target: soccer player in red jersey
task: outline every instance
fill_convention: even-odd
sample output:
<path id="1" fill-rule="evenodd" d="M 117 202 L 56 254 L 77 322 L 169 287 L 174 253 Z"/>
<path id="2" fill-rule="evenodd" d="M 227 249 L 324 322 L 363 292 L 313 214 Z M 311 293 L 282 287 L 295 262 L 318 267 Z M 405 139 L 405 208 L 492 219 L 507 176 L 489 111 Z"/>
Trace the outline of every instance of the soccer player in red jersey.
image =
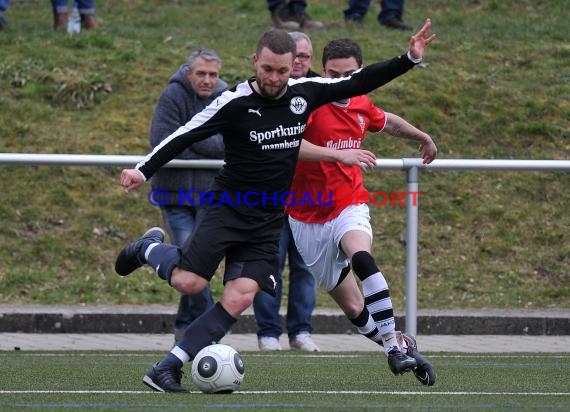
<path id="1" fill-rule="evenodd" d="M 417 365 L 413 370 L 417 378 L 425 385 L 433 385 L 436 376 L 433 368 L 417 350 L 414 337 L 403 335 L 403 339 L 398 339 L 392 305 L 387 282 L 371 254 L 372 232 L 368 205 L 362 194 L 366 193 L 360 167 L 331 162 L 320 162 L 300 160 L 297 164 L 293 181 L 290 191 L 296 196 L 304 195 L 304 199 L 326 199 L 327 203 L 315 205 L 300 199 L 292 199 L 286 209 L 297 248 L 318 282 L 338 304 L 361 334 L 383 346 L 387 357 L 399 356 L 402 350 L 417 361 Z M 437 156 L 437 148 L 431 137 L 395 114 L 385 112 L 373 104 L 368 97 L 362 95 L 323 105 L 311 114 L 303 138 L 316 145 L 338 150 L 360 149 L 367 132 L 384 132 L 396 136 L 414 139 L 420 142 L 419 150 L 425 164 L 430 163 Z M 349 38 L 332 40 L 324 49 L 322 58 L 325 78 L 342 78 L 351 76 L 362 67 L 362 54 L 360 46 Z M 360 281 L 363 288 L 360 292 L 354 274 Z"/>

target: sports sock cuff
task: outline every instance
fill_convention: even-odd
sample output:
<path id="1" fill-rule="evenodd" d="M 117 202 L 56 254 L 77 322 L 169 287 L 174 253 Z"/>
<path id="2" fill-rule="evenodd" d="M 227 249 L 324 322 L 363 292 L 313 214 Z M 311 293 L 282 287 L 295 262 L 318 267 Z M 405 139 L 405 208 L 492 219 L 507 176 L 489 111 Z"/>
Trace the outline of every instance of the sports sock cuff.
<path id="1" fill-rule="evenodd" d="M 170 285 L 171 281 L 172 272 L 180 260 L 181 252 L 177 246 L 169 244 L 159 243 L 155 243 L 153 247 L 148 251 L 147 264 L 152 267 L 160 278 L 167 281 Z"/>
<path id="2" fill-rule="evenodd" d="M 149 261 L 148 260 L 149 255 L 153 248 L 159 245 L 161 243 L 156 242 L 151 244 L 147 247 L 145 252 L 144 253 L 144 257 L 145 261 Z"/>
<path id="3" fill-rule="evenodd" d="M 362 311 L 357 317 L 353 319 L 349 319 L 353 325 L 354 324 L 357 327 L 364 327 L 367 323 L 370 315 L 368 310 L 365 306 Z"/>
<path id="4" fill-rule="evenodd" d="M 220 314 L 221 314 L 227 318 L 227 320 L 233 324 L 233 323 L 237 322 L 237 319 L 230 315 L 222 305 L 220 302 L 216 302 L 215 305 L 221 310 Z"/>
<path id="5" fill-rule="evenodd" d="M 177 357 L 183 364 L 187 363 L 190 359 L 190 357 L 184 350 L 177 346 L 175 346 L 171 349 L 170 353 Z"/>
<path id="6" fill-rule="evenodd" d="M 368 251 L 360 251 L 355 253 L 352 257 L 352 266 L 353 270 L 359 279 L 363 280 L 372 275 L 380 271 L 373 258 Z"/>

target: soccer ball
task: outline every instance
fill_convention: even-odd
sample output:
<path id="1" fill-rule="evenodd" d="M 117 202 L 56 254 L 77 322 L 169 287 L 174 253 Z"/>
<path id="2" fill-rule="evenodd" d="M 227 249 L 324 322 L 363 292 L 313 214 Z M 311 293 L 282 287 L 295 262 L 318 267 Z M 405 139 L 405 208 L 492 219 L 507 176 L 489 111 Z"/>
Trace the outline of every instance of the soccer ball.
<path id="1" fill-rule="evenodd" d="M 244 377 L 244 364 L 240 355 L 235 349 L 230 346 L 222 344 L 214 344 L 204 348 L 197 354 L 192 363 L 192 379 L 202 392 L 207 393 L 230 393 L 239 389 Z"/>

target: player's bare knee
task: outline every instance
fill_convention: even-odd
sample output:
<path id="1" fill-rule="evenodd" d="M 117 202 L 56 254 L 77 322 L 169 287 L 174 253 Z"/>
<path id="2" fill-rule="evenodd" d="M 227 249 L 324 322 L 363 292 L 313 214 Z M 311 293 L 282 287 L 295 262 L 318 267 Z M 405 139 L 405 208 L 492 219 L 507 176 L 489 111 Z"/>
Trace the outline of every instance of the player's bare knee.
<path id="1" fill-rule="evenodd" d="M 207 280 L 191 272 L 180 270 L 179 271 L 173 272 L 173 276 L 171 278 L 171 286 L 177 290 L 182 293 L 189 294 L 193 294 L 201 292 L 208 284 Z"/>
<path id="2" fill-rule="evenodd" d="M 342 306 L 342 309 L 346 316 L 350 319 L 356 318 L 362 311 L 364 306 L 363 301 L 360 302 L 356 300 L 346 301 Z"/>
<path id="3" fill-rule="evenodd" d="M 236 293 L 228 294 L 224 294 L 221 299 L 222 302 L 226 302 L 233 307 L 240 307 L 244 310 L 250 306 L 253 302 L 253 295 L 248 293 L 243 294 Z"/>
<path id="4" fill-rule="evenodd" d="M 233 316 L 236 316 L 240 314 L 246 309 L 252 305 L 255 293 L 246 292 L 242 291 L 230 290 L 226 289 L 220 298 L 220 302 L 225 309 Z"/>

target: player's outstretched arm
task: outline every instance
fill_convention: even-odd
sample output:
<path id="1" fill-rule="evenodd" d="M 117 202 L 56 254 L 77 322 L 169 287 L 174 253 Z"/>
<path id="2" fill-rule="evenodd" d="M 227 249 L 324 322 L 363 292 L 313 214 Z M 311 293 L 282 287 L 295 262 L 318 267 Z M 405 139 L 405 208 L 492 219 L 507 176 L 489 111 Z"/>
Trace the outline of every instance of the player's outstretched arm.
<path id="1" fill-rule="evenodd" d="M 144 177 L 140 171 L 136 169 L 124 169 L 121 174 L 120 183 L 123 187 L 126 193 L 141 186 L 145 181 Z"/>
<path id="2" fill-rule="evenodd" d="M 402 137 L 416 140 L 420 142 L 419 150 L 424 164 L 429 164 L 437 157 L 438 150 L 430 135 L 420 130 L 399 116 L 392 113 L 386 112 L 387 121 L 383 131 L 395 137 Z"/>
<path id="3" fill-rule="evenodd" d="M 339 162 L 348 165 L 354 165 L 358 166 L 364 170 L 368 168 L 376 166 L 376 156 L 371 152 L 366 150 L 358 149 L 336 150 L 316 145 L 303 139 L 300 146 L 299 159 L 309 161 L 316 161 Z"/>
<path id="4" fill-rule="evenodd" d="M 425 47 L 432 43 L 436 37 L 436 34 L 429 35 L 429 31 L 431 27 L 431 21 L 428 17 L 425 22 L 423 26 L 416 34 L 411 37 L 409 47 L 409 52 L 412 58 L 420 61 L 423 57 Z"/>

